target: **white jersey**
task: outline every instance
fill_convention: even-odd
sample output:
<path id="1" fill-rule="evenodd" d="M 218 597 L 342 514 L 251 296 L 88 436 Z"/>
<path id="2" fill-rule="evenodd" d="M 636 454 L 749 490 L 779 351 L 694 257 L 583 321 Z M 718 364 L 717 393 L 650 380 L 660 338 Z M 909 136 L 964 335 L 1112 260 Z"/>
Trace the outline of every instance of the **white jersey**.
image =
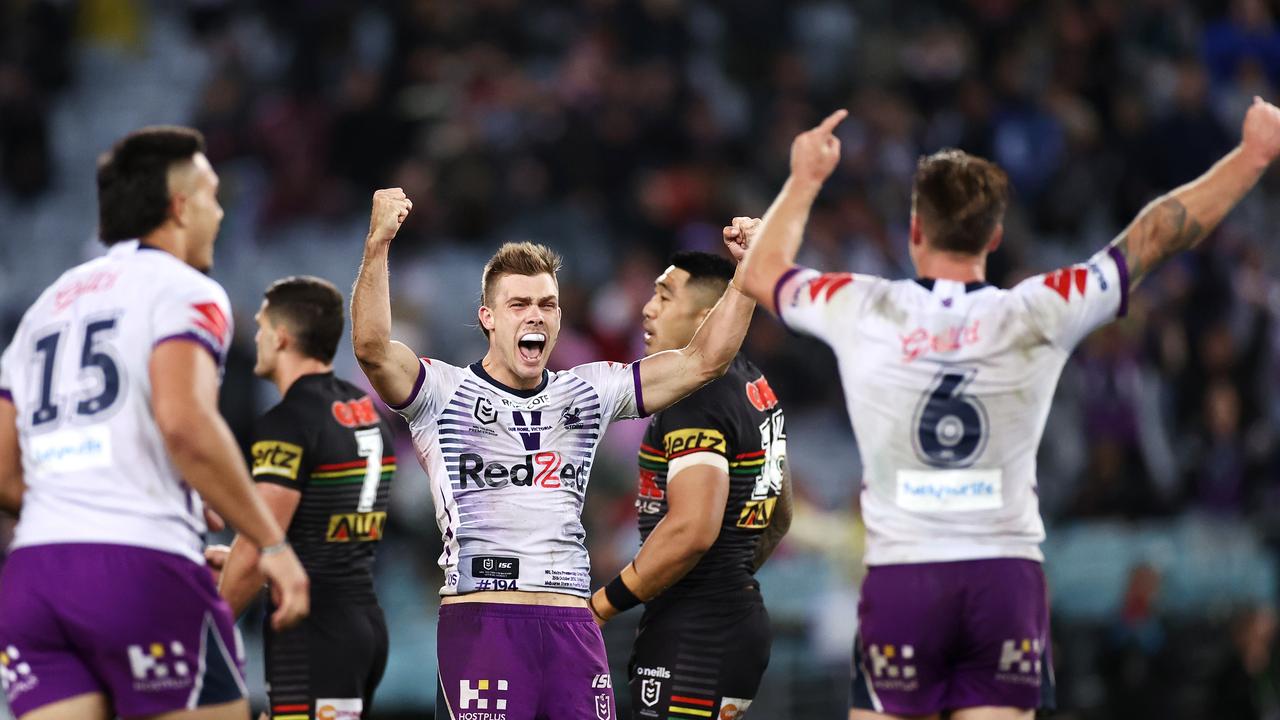
<path id="1" fill-rule="evenodd" d="M 1010 557 L 1043 560 L 1039 545 L 1045 537 L 1037 497 L 1036 455 L 1057 381 L 1071 350 L 1093 329 L 1126 313 L 1128 278 L 1123 254 L 1110 247 L 1083 264 L 1032 277 L 1007 291 L 982 283 L 885 279 L 844 273 L 824 274 L 796 267 L 779 279 L 774 302 L 785 325 L 825 341 L 835 351 L 849 415 L 865 466 L 860 505 L 867 530 L 866 563 L 873 565 Z"/>
<path id="2" fill-rule="evenodd" d="M 462 368 L 423 358 L 415 388 L 404 405 L 391 407 L 408 420 L 415 449 L 430 480 L 445 549 L 438 560 L 446 575 L 442 596 L 486 590 L 550 591 L 588 597 L 590 593 L 590 568 L 581 516 L 585 492 L 597 446 L 610 421 L 644 415 L 637 364 L 591 363 L 560 372 L 545 371 L 541 385 L 526 392 L 510 388 L 491 378 L 478 363 Z"/>
<path id="3" fill-rule="evenodd" d="M 183 482 L 169 458 L 152 413 L 149 363 L 154 347 L 166 341 L 194 341 L 210 351 L 221 367 L 231 335 L 231 312 L 225 291 L 215 282 L 167 252 L 128 241 L 115 244 L 106 255 L 68 270 L 27 310 L 9 347 L 0 358 L 0 395 L 15 404 L 26 490 L 13 548 L 54 543 L 103 543 L 139 546 L 179 554 L 201 563 L 205 527 L 201 498 Z"/>

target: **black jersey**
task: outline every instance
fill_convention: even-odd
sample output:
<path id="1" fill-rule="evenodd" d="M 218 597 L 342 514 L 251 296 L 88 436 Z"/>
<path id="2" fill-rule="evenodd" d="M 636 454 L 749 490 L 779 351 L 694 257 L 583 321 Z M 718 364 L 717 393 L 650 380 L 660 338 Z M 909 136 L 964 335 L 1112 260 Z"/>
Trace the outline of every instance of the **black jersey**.
<path id="1" fill-rule="evenodd" d="M 777 399 L 760 370 L 740 354 L 733 361 L 726 374 L 672 406 L 654 415 L 647 429 L 639 454 L 639 487 L 637 505 L 642 543 L 667 512 L 666 488 L 668 463 L 684 456 L 707 451 L 722 455 L 728 462 L 730 488 L 718 538 L 691 571 L 663 595 L 704 594 L 723 589 L 739 588 L 751 581 L 754 555 L 760 535 L 769 524 L 782 487 L 786 454 L 784 416 Z"/>
<path id="2" fill-rule="evenodd" d="M 313 599 L 345 599 L 373 601 L 372 569 L 375 545 L 384 535 L 390 486 L 396 465 L 389 425 L 379 416 L 365 391 L 328 373 L 305 375 L 292 384 L 282 401 L 266 413 L 256 426 L 252 448 L 253 479 L 297 490 L 303 494 L 286 534 L 310 577 Z"/>

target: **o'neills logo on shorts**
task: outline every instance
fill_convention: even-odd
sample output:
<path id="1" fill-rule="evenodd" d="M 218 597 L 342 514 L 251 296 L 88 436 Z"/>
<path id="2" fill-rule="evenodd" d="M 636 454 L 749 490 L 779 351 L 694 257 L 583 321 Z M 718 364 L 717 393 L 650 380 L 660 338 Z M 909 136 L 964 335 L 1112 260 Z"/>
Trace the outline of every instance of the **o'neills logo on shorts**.
<path id="1" fill-rule="evenodd" d="M 671 675 L 668 669 L 664 667 L 649 668 L 643 667 L 637 667 L 636 672 L 637 676 L 664 679 L 670 679 Z"/>

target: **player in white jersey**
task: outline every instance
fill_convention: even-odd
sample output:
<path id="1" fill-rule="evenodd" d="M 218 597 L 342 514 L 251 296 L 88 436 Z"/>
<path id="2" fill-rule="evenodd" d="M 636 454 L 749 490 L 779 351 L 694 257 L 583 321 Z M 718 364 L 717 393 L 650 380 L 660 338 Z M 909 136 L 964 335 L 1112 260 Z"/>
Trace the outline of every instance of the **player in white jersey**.
<path id="1" fill-rule="evenodd" d="M 602 639 L 589 605 L 590 578 L 581 511 L 597 445 L 610 422 L 661 410 L 725 372 L 741 344 L 754 306 L 733 281 L 686 348 L 655 354 L 630 364 L 597 362 L 554 373 L 544 368 L 559 333 L 558 257 L 546 247 L 523 242 L 504 245 L 484 267 L 479 323 L 490 344 L 484 359 L 465 368 L 419 357 L 392 337 L 386 261 L 390 243 L 412 206 L 401 189 L 377 191 L 363 261 L 352 298 L 353 342 L 358 360 L 381 397 L 407 419 L 419 457 L 430 478 L 445 549 L 440 559 L 446 577 L 438 638 L 439 681 L 437 718 L 488 717 L 510 720 L 608 720 L 614 717 L 613 695 Z M 740 256 L 740 240 L 730 246 Z"/>
<path id="2" fill-rule="evenodd" d="M 280 528 L 254 491 L 243 459 L 216 406 L 220 371 L 231 336 L 231 311 L 223 288 L 200 272 L 211 266 L 213 245 L 223 212 L 216 198 L 217 177 L 203 153 L 203 137 L 186 128 L 161 127 L 142 129 L 122 139 L 99 162 L 100 238 L 111 248 L 105 256 L 67 270 L 27 311 L 0 362 L 0 495 L 20 515 L 11 552 L 0 579 L 0 682 L 16 715 L 23 720 L 154 718 L 247 718 L 241 651 L 229 610 L 217 594 L 201 553 L 205 523 L 202 496 L 262 550 L 258 566 L 274 581 L 280 606 L 276 622 L 291 625 L 307 613 L 307 578 Z"/>
<path id="3" fill-rule="evenodd" d="M 1045 534 L 1038 510 L 1035 457 L 1057 379 L 1070 352 L 1090 330 L 1125 314 L 1130 288 L 1164 259 L 1201 241 L 1255 183 L 1280 150 L 1280 109 L 1257 99 L 1245 118 L 1242 143 L 1200 178 L 1152 202 L 1115 241 L 1083 263 L 1029 279 L 1006 291 L 985 283 L 985 257 L 1000 243 L 1008 190 L 1004 171 L 984 160 L 950 149 L 922 159 L 915 178 L 909 243 L 918 279 L 893 281 L 848 273 L 823 274 L 794 265 L 810 207 L 840 157 L 833 131 L 846 112 L 839 111 L 797 138 L 792 148 L 790 177 L 764 219 L 764 226 L 745 259 L 747 290 L 792 329 L 824 340 L 836 353 L 848 411 L 864 462 L 861 505 L 867 529 L 867 573 L 860 604 L 851 719 L 956 717 L 965 720 L 1030 718 L 1052 687 L 1047 603 L 1039 546 Z"/>

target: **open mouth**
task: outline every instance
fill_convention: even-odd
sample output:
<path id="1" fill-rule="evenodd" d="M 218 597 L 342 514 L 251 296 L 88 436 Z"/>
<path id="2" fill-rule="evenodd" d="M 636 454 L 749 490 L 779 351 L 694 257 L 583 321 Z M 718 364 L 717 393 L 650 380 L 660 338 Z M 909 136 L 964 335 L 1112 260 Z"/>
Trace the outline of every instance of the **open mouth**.
<path id="1" fill-rule="evenodd" d="M 533 332 L 535 333 L 527 333 L 521 336 L 518 341 L 518 352 L 522 360 L 531 363 L 535 363 L 541 360 L 546 344 L 547 339 L 545 334 Z"/>

